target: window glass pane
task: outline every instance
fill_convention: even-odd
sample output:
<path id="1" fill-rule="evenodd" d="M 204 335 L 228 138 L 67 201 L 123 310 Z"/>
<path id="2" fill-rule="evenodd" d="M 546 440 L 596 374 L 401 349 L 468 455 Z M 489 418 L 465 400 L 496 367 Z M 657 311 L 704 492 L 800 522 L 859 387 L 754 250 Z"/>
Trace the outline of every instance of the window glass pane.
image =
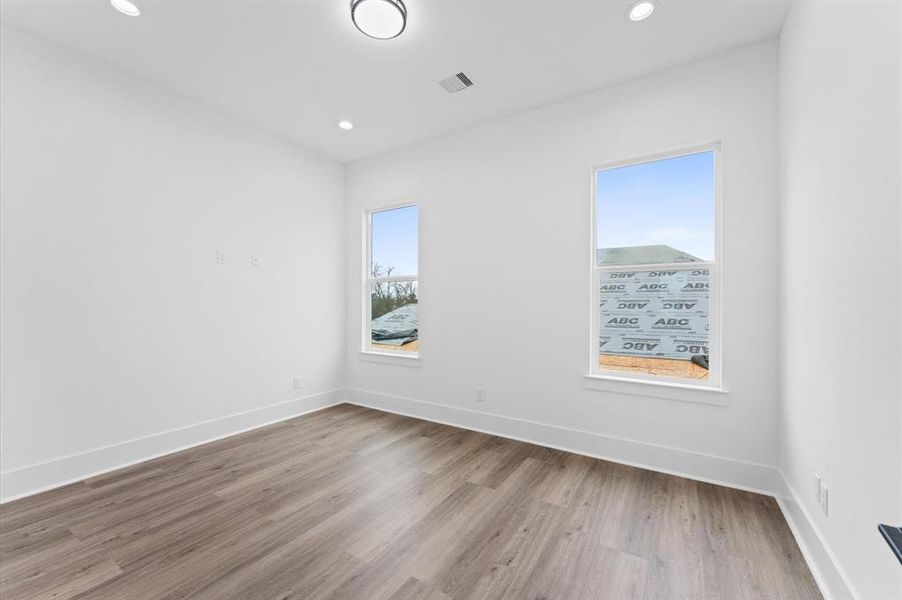
<path id="1" fill-rule="evenodd" d="M 651 269 L 605 272 L 600 273 L 600 298 L 599 367 L 603 369 L 706 380 L 708 376 L 709 284 L 709 270 L 705 268 L 680 267 L 664 270 Z"/>
<path id="2" fill-rule="evenodd" d="M 598 366 L 600 370 L 699 380 L 709 380 L 710 272 L 715 256 L 716 157 L 713 150 L 679 157 L 599 171 L 597 177 L 596 267 L 599 289 Z"/>
<path id="3" fill-rule="evenodd" d="M 385 282 L 373 281 L 371 285 L 371 342 L 373 349 L 381 350 L 415 352 L 418 348 L 418 286 L 416 281 L 398 282 Z"/>
<path id="4" fill-rule="evenodd" d="M 370 274 L 374 276 L 394 276 L 417 275 L 418 263 L 418 206 L 405 207 L 372 213 L 371 255 L 372 259 Z"/>
<path id="5" fill-rule="evenodd" d="M 689 155 L 598 171 L 596 175 L 597 265 L 655 264 L 714 260 L 715 236 L 715 152 L 711 150 Z"/>

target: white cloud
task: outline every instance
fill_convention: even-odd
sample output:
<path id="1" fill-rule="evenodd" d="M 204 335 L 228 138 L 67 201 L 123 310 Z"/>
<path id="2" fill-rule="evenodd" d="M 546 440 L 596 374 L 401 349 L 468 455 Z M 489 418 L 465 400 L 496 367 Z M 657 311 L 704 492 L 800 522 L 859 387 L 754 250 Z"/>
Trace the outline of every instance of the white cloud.
<path id="1" fill-rule="evenodd" d="M 710 237 L 710 233 L 694 230 L 685 227 L 675 226 L 652 230 L 644 233 L 645 241 L 649 243 L 665 243 L 672 240 L 679 240 L 698 239 Z"/>

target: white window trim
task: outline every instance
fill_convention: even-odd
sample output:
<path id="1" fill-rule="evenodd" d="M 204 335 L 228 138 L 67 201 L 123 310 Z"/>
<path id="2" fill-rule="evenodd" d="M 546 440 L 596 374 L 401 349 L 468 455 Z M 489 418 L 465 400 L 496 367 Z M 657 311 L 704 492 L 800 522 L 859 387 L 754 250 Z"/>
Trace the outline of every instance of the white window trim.
<path id="1" fill-rule="evenodd" d="M 723 329 L 722 292 L 723 270 L 722 235 L 722 151 L 720 141 L 713 141 L 601 164 L 593 167 L 591 173 L 589 279 L 589 363 L 584 385 L 588 389 L 720 405 L 727 405 L 723 369 Z M 715 260 L 703 262 L 709 269 L 709 365 L 709 380 L 700 381 L 619 371 L 599 368 L 600 353 L 598 345 L 599 325 L 599 272 L 603 271 L 654 269 L 676 266 L 686 267 L 687 263 L 640 265 L 622 265 L 598 268 L 597 263 L 597 172 L 604 170 L 635 165 L 713 150 L 715 155 Z"/>
<path id="2" fill-rule="evenodd" d="M 401 366 L 408 367 L 420 367 L 420 361 L 418 353 L 387 352 L 372 350 L 363 350 L 359 351 L 359 359 L 368 362 Z"/>
<path id="3" fill-rule="evenodd" d="M 419 248 L 422 235 L 421 226 L 421 206 L 416 202 L 404 202 L 363 209 L 363 257 L 361 290 L 362 294 L 362 309 L 361 313 L 362 325 L 361 347 L 359 353 L 361 360 L 378 363 L 408 366 L 419 366 L 419 349 L 421 345 L 418 339 L 418 352 L 395 351 L 380 349 L 376 350 L 371 347 L 371 284 L 377 282 L 395 282 L 416 281 L 418 302 L 420 297 L 420 286 L 419 282 L 420 270 Z M 372 253 L 372 215 L 376 213 L 408 207 L 417 207 L 417 275 L 376 277 L 371 277 Z"/>
<path id="4" fill-rule="evenodd" d="M 628 395 L 720 406 L 728 406 L 728 391 L 723 388 L 685 383 L 692 380 L 662 381 L 653 379 L 639 380 L 634 378 L 609 375 L 590 374 L 584 377 L 584 385 L 585 389 L 624 395 Z"/>

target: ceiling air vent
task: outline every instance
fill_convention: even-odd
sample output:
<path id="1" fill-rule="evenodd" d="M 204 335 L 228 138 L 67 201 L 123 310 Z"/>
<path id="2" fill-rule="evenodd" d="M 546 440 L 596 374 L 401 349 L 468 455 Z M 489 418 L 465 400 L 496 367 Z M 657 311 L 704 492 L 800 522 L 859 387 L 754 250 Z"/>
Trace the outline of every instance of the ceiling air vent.
<path id="1" fill-rule="evenodd" d="M 455 75 L 451 76 L 439 81 L 439 84 L 449 93 L 455 93 L 467 88 L 473 86 L 473 82 L 464 73 L 460 72 Z"/>

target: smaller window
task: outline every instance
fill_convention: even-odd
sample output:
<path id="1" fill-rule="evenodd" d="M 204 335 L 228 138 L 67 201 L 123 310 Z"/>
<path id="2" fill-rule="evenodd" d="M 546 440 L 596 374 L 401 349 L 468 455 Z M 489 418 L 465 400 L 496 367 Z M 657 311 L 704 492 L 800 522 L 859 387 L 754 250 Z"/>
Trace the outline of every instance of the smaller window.
<path id="1" fill-rule="evenodd" d="M 367 276 L 365 284 L 365 313 L 364 350 L 416 356 L 418 351 L 419 337 L 418 239 L 418 208 L 415 204 L 391 209 L 368 212 Z"/>

